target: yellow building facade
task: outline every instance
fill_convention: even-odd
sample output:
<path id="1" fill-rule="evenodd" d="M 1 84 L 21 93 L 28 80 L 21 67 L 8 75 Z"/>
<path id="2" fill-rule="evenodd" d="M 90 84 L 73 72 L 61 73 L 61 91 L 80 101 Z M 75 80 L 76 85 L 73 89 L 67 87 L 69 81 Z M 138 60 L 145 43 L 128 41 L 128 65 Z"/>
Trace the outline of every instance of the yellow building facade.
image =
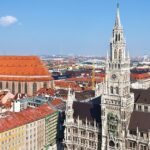
<path id="1" fill-rule="evenodd" d="M 24 126 L 20 126 L 16 128 L 14 128 L 10 130 L 3 132 L 0 133 L 0 150 L 26 150 L 26 125 L 22 125 Z"/>

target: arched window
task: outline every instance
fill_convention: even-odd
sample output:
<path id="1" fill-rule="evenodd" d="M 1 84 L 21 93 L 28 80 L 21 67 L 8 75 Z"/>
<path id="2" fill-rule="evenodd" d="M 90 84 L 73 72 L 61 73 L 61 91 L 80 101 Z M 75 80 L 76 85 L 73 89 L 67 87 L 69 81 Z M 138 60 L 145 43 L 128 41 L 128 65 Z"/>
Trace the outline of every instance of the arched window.
<path id="1" fill-rule="evenodd" d="M 110 87 L 111 93 L 112 95 L 113 93 L 113 87 L 112 86 Z"/>
<path id="2" fill-rule="evenodd" d="M 47 83 L 45 81 L 43 87 L 46 88 L 47 88 Z"/>
<path id="3" fill-rule="evenodd" d="M 114 59 L 117 59 L 117 50 L 115 50 L 114 53 Z"/>
<path id="4" fill-rule="evenodd" d="M 37 83 L 33 83 L 33 93 L 36 93 L 37 91 Z"/>
<path id="5" fill-rule="evenodd" d="M 12 82 L 12 93 L 15 94 L 15 84 L 16 83 Z"/>
<path id="6" fill-rule="evenodd" d="M 123 58 L 122 57 L 122 50 L 120 48 L 119 53 L 119 59 Z"/>
<path id="7" fill-rule="evenodd" d="M 119 143 L 118 144 L 117 142 L 116 147 L 119 148 Z"/>
<path id="8" fill-rule="evenodd" d="M 27 82 L 25 82 L 25 93 L 27 93 Z"/>
<path id="9" fill-rule="evenodd" d="M 2 89 L 2 82 L 0 82 L 0 89 Z"/>
<path id="10" fill-rule="evenodd" d="M 117 33 L 115 36 L 115 40 L 117 43 Z"/>
<path id="11" fill-rule="evenodd" d="M 18 93 L 21 93 L 21 82 L 18 82 Z"/>
<path id="12" fill-rule="evenodd" d="M 6 89 L 8 89 L 8 82 L 6 82 Z"/>
<path id="13" fill-rule="evenodd" d="M 118 36 L 118 41 L 120 41 L 120 33 Z"/>
<path id="14" fill-rule="evenodd" d="M 120 88 L 116 87 L 116 94 L 119 94 L 119 89 Z"/>
<path id="15" fill-rule="evenodd" d="M 109 146 L 114 147 L 115 145 L 116 144 L 112 141 L 110 141 L 109 144 Z"/>

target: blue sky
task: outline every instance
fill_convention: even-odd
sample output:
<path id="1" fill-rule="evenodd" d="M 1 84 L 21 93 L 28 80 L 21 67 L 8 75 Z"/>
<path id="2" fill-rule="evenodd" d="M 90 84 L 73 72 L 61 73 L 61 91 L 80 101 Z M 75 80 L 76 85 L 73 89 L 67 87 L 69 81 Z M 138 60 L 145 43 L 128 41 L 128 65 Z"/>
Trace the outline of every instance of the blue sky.
<path id="1" fill-rule="evenodd" d="M 93 55 L 106 56 L 106 50 L 109 49 L 109 42 L 111 37 L 112 29 L 114 25 L 116 10 L 116 6 L 117 0 L 5 0 L 1 0 L 0 5 L 0 55 L 28 55 L 51 54 L 64 54 Z M 121 21 L 124 27 L 127 44 L 127 49 L 129 49 L 131 56 L 135 56 L 139 55 L 150 54 L 150 8 L 150 0 L 120 0 L 120 5 Z"/>

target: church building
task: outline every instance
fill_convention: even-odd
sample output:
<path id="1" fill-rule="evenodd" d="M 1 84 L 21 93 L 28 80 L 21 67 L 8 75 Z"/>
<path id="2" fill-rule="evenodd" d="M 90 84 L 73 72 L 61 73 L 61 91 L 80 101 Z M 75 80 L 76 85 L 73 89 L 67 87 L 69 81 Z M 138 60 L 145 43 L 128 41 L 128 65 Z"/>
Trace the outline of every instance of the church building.
<path id="1" fill-rule="evenodd" d="M 0 56 L 0 90 L 9 89 L 13 94 L 20 93 L 25 93 L 29 95 L 33 95 L 39 89 L 44 87 L 49 88 L 53 86 L 53 79 L 47 69 L 42 62 L 39 57 L 35 56 Z"/>

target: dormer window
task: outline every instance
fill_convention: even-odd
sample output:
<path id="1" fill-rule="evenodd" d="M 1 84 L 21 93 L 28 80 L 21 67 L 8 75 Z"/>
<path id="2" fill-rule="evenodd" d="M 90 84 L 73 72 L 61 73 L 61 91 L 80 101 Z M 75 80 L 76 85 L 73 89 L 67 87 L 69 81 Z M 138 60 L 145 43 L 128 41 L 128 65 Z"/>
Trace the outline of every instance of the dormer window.
<path id="1" fill-rule="evenodd" d="M 148 112 L 148 106 L 144 106 L 144 111 L 147 112 Z"/>
<path id="2" fill-rule="evenodd" d="M 142 109 L 141 110 L 141 105 L 138 105 L 138 110 L 141 111 Z"/>

